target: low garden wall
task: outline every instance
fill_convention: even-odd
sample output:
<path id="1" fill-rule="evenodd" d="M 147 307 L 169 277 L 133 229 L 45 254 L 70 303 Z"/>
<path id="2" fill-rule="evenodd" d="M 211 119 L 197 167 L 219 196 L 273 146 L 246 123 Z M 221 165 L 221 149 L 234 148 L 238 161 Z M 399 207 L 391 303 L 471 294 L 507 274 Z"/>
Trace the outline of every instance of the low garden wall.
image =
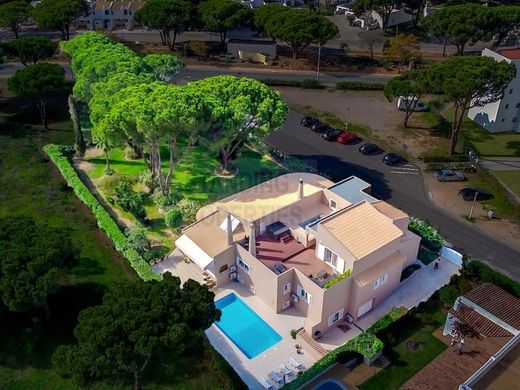
<path id="1" fill-rule="evenodd" d="M 87 186 L 83 183 L 67 157 L 63 152 L 64 148 L 59 145 L 49 144 L 43 148 L 45 152 L 57 167 L 67 183 L 73 190 L 77 196 L 92 212 L 97 221 L 98 225 L 112 241 L 115 247 L 129 262 L 140 278 L 146 281 L 153 280 L 161 280 L 162 276 L 155 273 L 150 266 L 145 260 L 130 244 L 127 238 L 118 225 L 93 194 L 89 190 Z"/>

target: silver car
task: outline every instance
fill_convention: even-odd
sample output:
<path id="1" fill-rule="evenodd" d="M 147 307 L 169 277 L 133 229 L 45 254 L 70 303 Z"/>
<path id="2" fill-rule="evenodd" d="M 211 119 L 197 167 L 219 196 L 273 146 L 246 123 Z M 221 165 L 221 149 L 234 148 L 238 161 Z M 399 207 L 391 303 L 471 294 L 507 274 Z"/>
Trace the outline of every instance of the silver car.
<path id="1" fill-rule="evenodd" d="M 453 181 L 463 181 L 465 178 L 463 174 L 463 173 L 452 170 L 439 170 L 434 173 L 434 178 L 440 182 Z"/>

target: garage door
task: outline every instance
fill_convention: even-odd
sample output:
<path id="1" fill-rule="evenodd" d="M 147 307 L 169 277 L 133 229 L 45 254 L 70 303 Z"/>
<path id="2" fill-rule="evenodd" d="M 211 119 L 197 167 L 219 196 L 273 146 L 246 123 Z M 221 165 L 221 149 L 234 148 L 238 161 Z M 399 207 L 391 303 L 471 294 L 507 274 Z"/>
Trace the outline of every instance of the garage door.
<path id="1" fill-rule="evenodd" d="M 180 250 L 203 270 L 213 267 L 213 258 L 211 257 L 194 242 L 184 234 L 175 241 L 176 247 Z"/>
<path id="2" fill-rule="evenodd" d="M 373 306 L 373 299 L 371 299 L 371 300 L 360 306 L 358 310 L 358 318 L 365 314 L 371 310 Z"/>

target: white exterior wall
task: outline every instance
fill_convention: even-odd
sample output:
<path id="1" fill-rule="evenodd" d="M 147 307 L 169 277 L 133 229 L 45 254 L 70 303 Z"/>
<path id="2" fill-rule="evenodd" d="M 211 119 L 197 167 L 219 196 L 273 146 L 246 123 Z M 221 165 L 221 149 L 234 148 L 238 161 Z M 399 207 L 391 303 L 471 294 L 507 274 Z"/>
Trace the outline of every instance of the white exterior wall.
<path id="1" fill-rule="evenodd" d="M 520 60 L 513 61 L 505 57 L 500 54 L 486 48 L 482 51 L 482 56 L 492 57 L 497 61 L 504 61 L 515 64 L 517 69 L 517 74 L 510 84 L 506 87 L 503 98 L 495 103 L 491 103 L 481 107 L 473 107 L 468 112 L 468 117 L 474 121 L 486 130 L 493 133 L 498 132 L 510 132 L 508 131 L 520 132 Z"/>

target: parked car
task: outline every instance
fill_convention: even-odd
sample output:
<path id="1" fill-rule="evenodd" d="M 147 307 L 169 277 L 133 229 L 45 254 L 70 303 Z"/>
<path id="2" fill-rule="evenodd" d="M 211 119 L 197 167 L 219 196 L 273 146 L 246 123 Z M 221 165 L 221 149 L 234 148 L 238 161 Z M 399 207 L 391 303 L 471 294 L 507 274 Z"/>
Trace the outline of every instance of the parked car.
<path id="1" fill-rule="evenodd" d="M 463 181 L 465 178 L 463 174 L 463 173 L 452 170 L 446 169 L 444 170 L 439 170 L 434 173 L 434 175 L 435 179 L 441 182 L 452 181 Z"/>
<path id="2" fill-rule="evenodd" d="M 317 120 L 311 124 L 310 127 L 311 130 L 315 131 L 316 128 L 322 125 L 323 125 L 325 124 L 318 120 Z"/>
<path id="3" fill-rule="evenodd" d="M 361 141 L 361 139 L 357 134 L 350 132 L 344 132 L 338 136 L 337 140 L 339 143 L 346 144 L 350 144 Z"/>
<path id="4" fill-rule="evenodd" d="M 383 161 L 386 165 L 392 166 L 406 162 L 406 161 L 403 157 L 398 154 L 394 153 L 389 153 L 384 156 Z"/>
<path id="5" fill-rule="evenodd" d="M 322 138 L 328 141 L 335 141 L 338 137 L 339 135 L 343 133 L 343 130 L 339 129 L 334 129 L 334 128 L 330 130 L 325 132 L 322 134 Z"/>
<path id="6" fill-rule="evenodd" d="M 458 193 L 460 197 L 466 201 L 472 201 L 475 197 L 475 193 L 476 195 L 476 200 L 480 201 L 481 200 L 485 200 L 493 198 L 492 194 L 485 190 L 480 188 L 462 188 Z"/>
<path id="7" fill-rule="evenodd" d="M 378 145 L 370 143 L 365 143 L 359 147 L 359 150 L 362 154 L 367 155 L 373 155 L 378 154 L 383 152 L 383 151 Z"/>
<path id="8" fill-rule="evenodd" d="M 327 124 L 323 123 L 322 124 L 314 129 L 314 132 L 322 134 L 327 132 L 333 129 Z"/>
<path id="9" fill-rule="evenodd" d="M 310 127 L 314 122 L 318 121 L 318 119 L 310 116 L 306 116 L 301 119 L 300 124 L 306 127 Z"/>
<path id="10" fill-rule="evenodd" d="M 427 111 L 428 109 L 427 105 L 415 97 L 407 96 L 409 97 L 401 96 L 398 99 L 397 104 L 397 108 L 401 111 L 405 111 L 407 105 L 411 105 L 412 111 L 421 112 Z"/>

